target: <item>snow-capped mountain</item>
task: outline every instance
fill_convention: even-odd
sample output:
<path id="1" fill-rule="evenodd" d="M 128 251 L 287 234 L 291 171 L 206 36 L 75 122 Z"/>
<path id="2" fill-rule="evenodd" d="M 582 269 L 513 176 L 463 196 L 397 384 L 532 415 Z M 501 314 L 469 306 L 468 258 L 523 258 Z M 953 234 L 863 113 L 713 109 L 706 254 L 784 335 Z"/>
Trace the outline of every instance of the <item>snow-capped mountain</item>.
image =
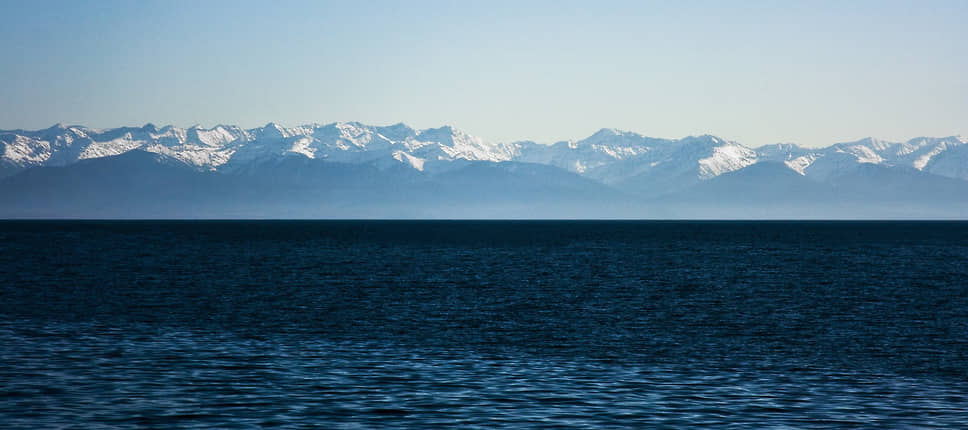
<path id="1" fill-rule="evenodd" d="M 708 135 L 674 140 L 645 137 L 636 133 L 607 129 L 603 129 L 583 140 L 560 142 L 547 146 L 527 142 L 522 144 L 520 161 L 548 164 L 580 174 L 607 184 L 619 184 L 641 175 L 657 172 L 671 172 L 677 175 L 685 175 L 698 179 L 706 179 L 750 165 L 756 161 L 756 155 L 754 151 L 739 144 Z"/>
<path id="2" fill-rule="evenodd" d="M 2 162 L 11 169 L 38 166 L 62 166 L 86 159 L 118 155 L 136 149 L 167 155 L 202 170 L 217 170 L 268 158 L 300 154 L 308 158 L 350 163 L 404 164 L 421 171 L 456 160 L 500 162 L 510 160 L 520 154 L 520 146 L 513 144 L 488 143 L 479 138 L 447 126 L 431 129 L 415 130 L 403 124 L 382 127 L 351 123 L 314 124 L 287 128 L 274 123 L 248 130 L 235 126 L 220 125 L 207 129 L 196 126 L 184 129 L 169 126 L 159 129 L 151 124 L 138 128 L 95 129 L 86 127 L 57 125 L 48 129 L 35 131 L 16 130 L 0 132 L 0 143 L 3 147 Z"/>
<path id="3" fill-rule="evenodd" d="M 186 129 L 167 126 L 159 129 L 151 123 L 139 128 L 125 127 L 110 129 L 96 129 L 78 126 L 64 126 L 59 124 L 45 130 L 31 131 L 16 130 L 10 131 L 0 131 L 0 142 L 3 146 L 2 160 L 8 165 L 22 167 L 67 165 L 80 160 L 118 155 L 136 149 L 168 155 L 195 167 L 214 168 L 227 162 L 237 148 L 237 144 L 251 139 L 251 133 L 236 126 L 217 126 L 211 129 L 203 129 L 196 126 Z"/>
<path id="4" fill-rule="evenodd" d="M 854 142 L 840 143 L 824 148 L 806 148 L 791 144 L 778 144 L 755 148 L 761 160 L 782 162 L 792 169 L 803 175 L 824 178 L 834 175 L 858 164 L 870 164 L 897 167 L 908 167 L 928 173 L 951 178 L 968 179 L 968 139 L 960 136 L 938 138 L 920 137 L 904 142 L 889 142 L 873 138 L 866 138 Z"/>
<path id="5" fill-rule="evenodd" d="M 959 136 L 940 138 L 917 138 L 904 142 L 890 142 L 869 138 L 818 149 L 788 144 L 769 145 L 754 149 L 710 135 L 671 139 L 650 138 L 636 133 L 603 128 L 587 138 L 545 145 L 532 142 L 496 143 L 486 141 L 449 126 L 417 130 L 402 124 L 375 126 L 347 122 L 284 127 L 272 122 L 260 128 L 246 129 L 222 124 L 208 129 L 197 126 L 187 128 L 146 126 L 105 129 L 57 125 L 47 129 L 32 131 L 18 130 L 0 131 L 1 161 L 7 174 L 33 166 L 62 166 L 86 159 L 118 155 L 136 149 L 166 155 L 201 170 L 229 169 L 272 157 L 299 156 L 336 162 L 373 164 L 384 168 L 401 164 L 417 170 L 434 172 L 448 170 L 454 161 L 512 161 L 551 165 L 609 185 L 640 182 L 642 178 L 661 176 L 707 180 L 764 161 L 779 161 L 801 175 L 824 178 L 860 163 L 908 167 L 946 177 L 968 179 L 968 140 Z"/>
<path id="6" fill-rule="evenodd" d="M 558 217 L 563 216 L 614 217 L 923 217 L 968 217 L 968 140 L 958 136 L 890 142 L 869 138 L 816 149 L 790 144 L 769 145 L 753 149 L 709 134 L 669 140 L 605 128 L 584 139 L 543 144 L 528 141 L 492 143 L 449 126 L 418 130 L 403 124 L 375 126 L 352 122 L 285 127 L 274 123 L 250 129 L 227 125 L 187 128 L 146 126 L 109 129 L 57 125 L 43 130 L 0 130 L 0 216 L 159 217 L 321 217 L 406 217 Z"/>

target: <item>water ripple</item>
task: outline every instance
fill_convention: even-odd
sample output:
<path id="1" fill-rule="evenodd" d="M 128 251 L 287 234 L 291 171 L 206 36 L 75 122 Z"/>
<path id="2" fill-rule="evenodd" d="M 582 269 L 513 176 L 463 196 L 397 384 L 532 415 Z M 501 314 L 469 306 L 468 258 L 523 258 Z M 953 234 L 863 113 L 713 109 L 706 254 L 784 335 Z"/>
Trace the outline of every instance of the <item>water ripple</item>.
<path id="1" fill-rule="evenodd" d="M 603 428 L 640 427 L 827 428 L 832 427 L 957 428 L 968 422 L 968 231 L 964 223 L 283 223 L 0 223 L 4 241 L 0 269 L 0 428 L 263 428 L 444 428 Z"/>

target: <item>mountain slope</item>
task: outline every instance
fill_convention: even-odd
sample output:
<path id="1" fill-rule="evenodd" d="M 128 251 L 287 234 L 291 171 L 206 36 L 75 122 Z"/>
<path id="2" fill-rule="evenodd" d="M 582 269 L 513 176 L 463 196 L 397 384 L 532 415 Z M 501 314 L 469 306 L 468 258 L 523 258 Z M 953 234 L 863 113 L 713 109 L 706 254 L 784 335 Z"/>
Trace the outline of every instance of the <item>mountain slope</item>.
<path id="1" fill-rule="evenodd" d="M 121 155 L 81 161 L 72 165 L 32 168 L 0 181 L 0 217 L 11 218 L 395 218 L 403 217 L 436 218 L 500 217 L 505 218 L 557 218 L 581 215 L 607 217 L 628 205 L 626 197 L 604 185 L 551 166 L 509 162 L 470 162 L 462 168 L 434 174 L 418 171 L 401 165 L 381 168 L 375 164 L 350 164 L 308 158 L 297 154 L 269 159 L 230 171 L 200 171 L 181 161 L 164 155 L 135 150 Z"/>
<path id="2" fill-rule="evenodd" d="M 667 207 L 679 217 L 690 218 L 726 218 L 821 219 L 838 218 L 857 219 L 912 218 L 965 218 L 968 214 L 968 182 L 926 173 L 912 168 L 885 166 L 868 163 L 855 164 L 850 168 L 822 180 L 802 175 L 784 163 L 776 162 L 761 162 L 696 185 L 682 192 L 658 200 L 657 204 Z"/>
<path id="3" fill-rule="evenodd" d="M 818 149 L 782 143 L 754 149 L 710 135 L 661 140 L 615 129 L 602 129 L 587 138 L 546 145 L 533 142 L 491 143 L 449 126 L 417 130 L 403 124 L 375 126 L 351 122 L 286 127 L 273 123 L 250 129 L 227 125 L 186 128 L 146 126 L 105 129 L 57 125 L 44 130 L 0 130 L 0 217 L 329 217 L 720 217 L 968 217 L 968 141 L 960 137 L 918 138 L 905 142 L 890 142 L 869 138 Z"/>
<path id="4" fill-rule="evenodd" d="M 217 205 L 219 195 L 210 175 L 197 171 L 180 161 L 163 155 L 137 150 L 115 156 L 84 160 L 65 166 L 42 167 L 30 169 L 0 181 L 0 217 L 109 218 L 156 217 L 178 216 L 191 217 L 200 215 L 205 209 L 198 204 Z"/>

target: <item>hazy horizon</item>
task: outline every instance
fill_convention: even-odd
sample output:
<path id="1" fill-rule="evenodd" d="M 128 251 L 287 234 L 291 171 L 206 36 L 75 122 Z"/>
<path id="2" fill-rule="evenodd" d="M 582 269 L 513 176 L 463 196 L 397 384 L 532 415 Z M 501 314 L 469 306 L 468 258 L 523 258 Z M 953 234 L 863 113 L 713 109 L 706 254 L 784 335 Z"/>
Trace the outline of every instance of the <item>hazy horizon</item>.
<path id="1" fill-rule="evenodd" d="M 963 72 L 968 66 L 968 2 L 820 2 L 776 5 L 764 2 L 725 5 L 709 2 L 583 4 L 579 2 L 552 2 L 467 4 L 454 2 L 291 2 L 277 3 L 100 2 L 91 4 L 51 1 L 0 4 L 0 11 L 9 21 L 0 31 L 0 48 L 16 59 L 0 71 L 0 129 L 44 129 L 57 122 L 103 128 L 149 123 L 178 126 L 232 124 L 251 129 L 272 121 L 285 125 L 357 121 L 368 124 L 405 123 L 419 130 L 448 124 L 491 142 L 529 140 L 544 143 L 583 138 L 604 127 L 664 138 L 711 134 L 752 147 L 784 142 L 815 148 L 870 137 L 901 142 L 915 137 L 968 135 L 968 81 Z"/>

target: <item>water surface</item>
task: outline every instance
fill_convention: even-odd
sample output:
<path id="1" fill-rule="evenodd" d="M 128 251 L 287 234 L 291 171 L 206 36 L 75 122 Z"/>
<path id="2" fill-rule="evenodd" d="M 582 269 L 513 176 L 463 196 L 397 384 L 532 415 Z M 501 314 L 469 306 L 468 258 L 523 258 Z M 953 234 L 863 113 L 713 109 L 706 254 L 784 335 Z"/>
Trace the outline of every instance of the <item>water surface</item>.
<path id="1" fill-rule="evenodd" d="M 287 427 L 591 427 L 731 425 L 739 427 L 954 427 L 968 421 L 968 222 L 447 222 L 391 221 L 10 222 L 0 224 L 0 427 Z"/>

